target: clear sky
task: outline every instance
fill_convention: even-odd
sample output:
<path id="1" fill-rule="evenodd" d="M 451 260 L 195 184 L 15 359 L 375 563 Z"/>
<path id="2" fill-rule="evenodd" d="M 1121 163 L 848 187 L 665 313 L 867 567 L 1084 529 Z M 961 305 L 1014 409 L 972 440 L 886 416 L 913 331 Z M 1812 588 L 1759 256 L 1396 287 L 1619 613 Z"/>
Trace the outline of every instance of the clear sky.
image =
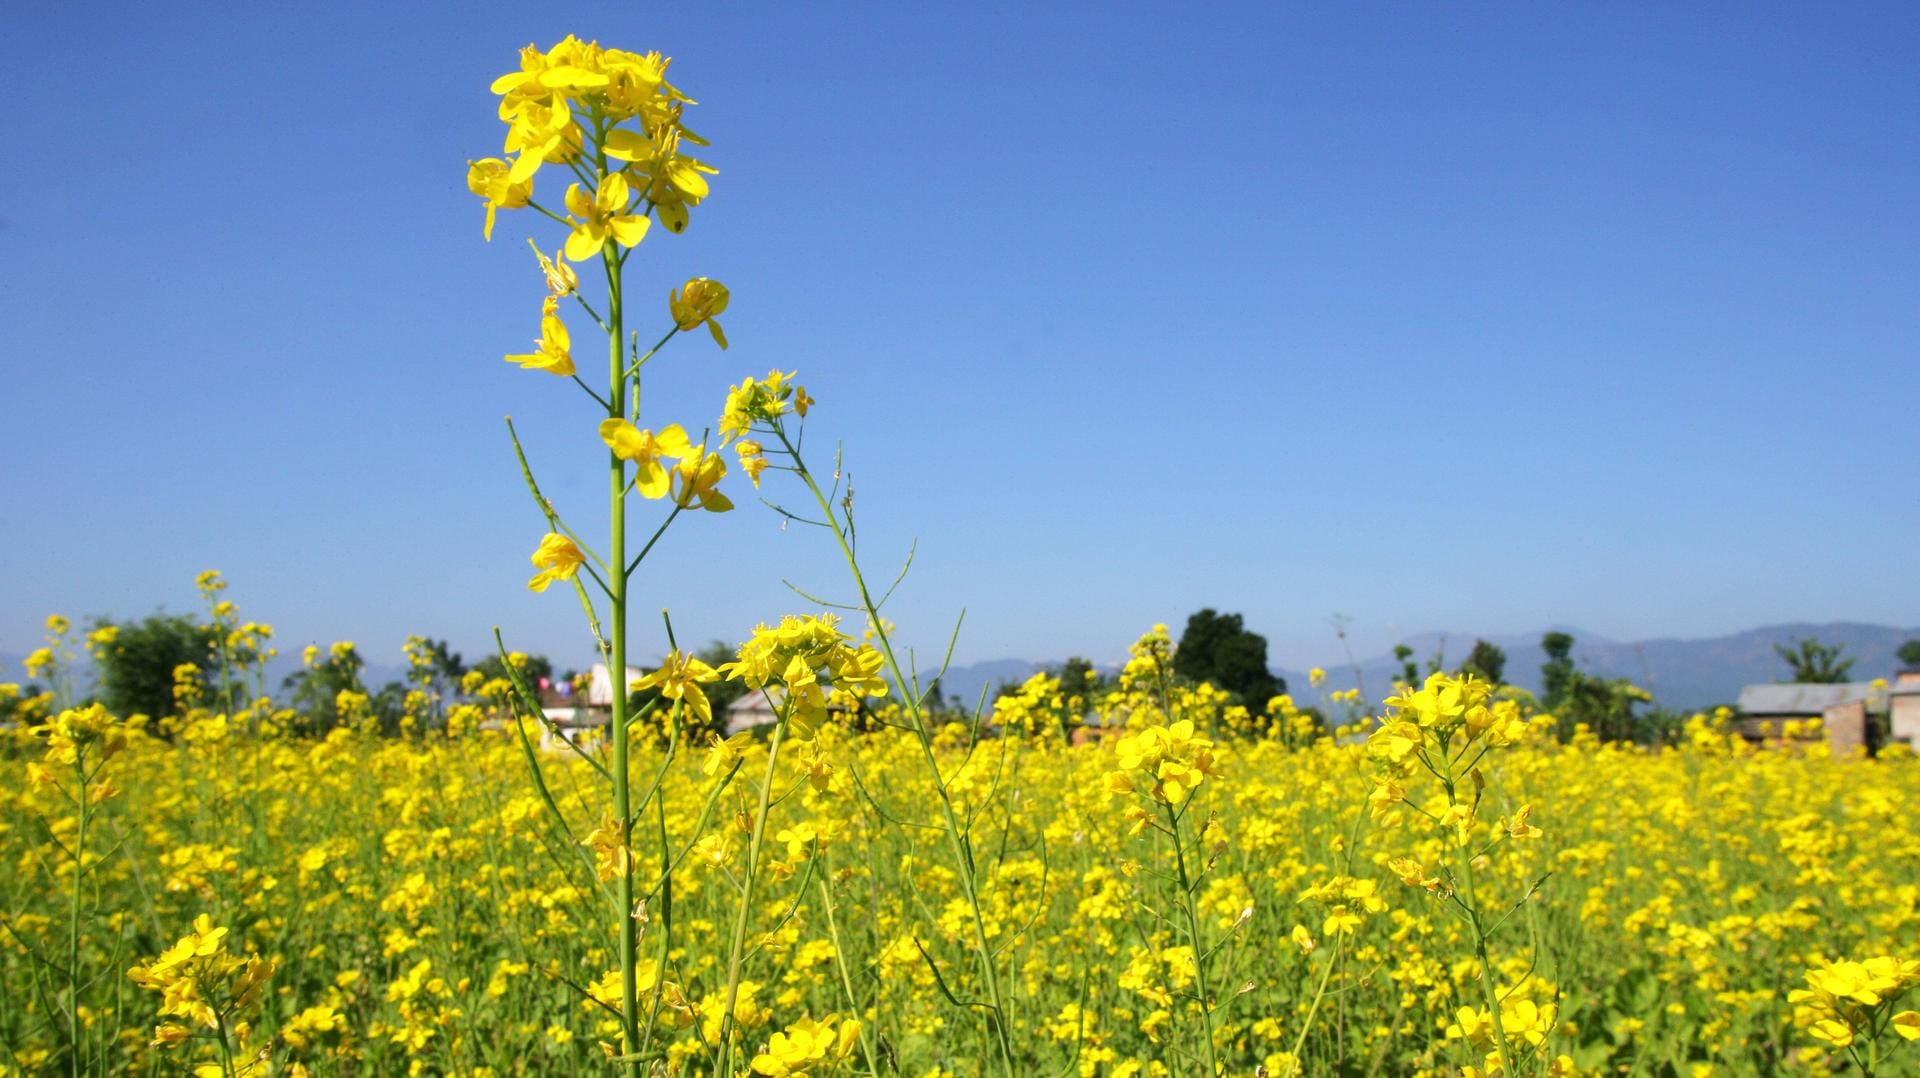
<path id="1" fill-rule="evenodd" d="M 284 649 L 348 638 L 389 664 L 409 631 L 483 651 L 490 625 L 568 665 L 589 654 L 571 598 L 523 590 L 541 524 L 521 488 L 501 419 L 514 414 L 547 489 L 589 535 L 604 529 L 604 469 L 589 402 L 565 381 L 502 363 L 536 334 L 540 283 L 522 237 L 560 238 L 529 213 L 506 215 L 489 246 L 463 166 L 501 150 L 490 80 L 567 32 L 669 56 L 720 173 L 686 236 L 655 231 L 629 266 L 644 317 L 663 325 L 669 286 L 705 274 L 731 286 L 730 353 L 686 335 L 648 381 L 649 421 L 708 425 L 740 375 L 796 367 L 819 401 L 809 438 L 846 444 L 870 559 L 882 575 L 918 536 L 918 562 L 889 612 L 925 655 L 968 608 L 957 659 L 1119 657 L 1138 630 L 1207 605 L 1244 612 L 1282 666 L 1332 660 L 1331 613 L 1349 614 L 1363 655 L 1423 629 L 1505 634 L 1563 622 L 1616 638 L 1707 635 L 1783 620 L 1920 620 L 1920 6 L 1886 5 L 426 4 L 33 4 L 0 15 L 8 151 L 0 156 L 0 401 L 0 652 L 31 649 L 47 612 L 124 617 L 194 607 L 193 574 L 222 569 L 244 614 L 274 623 Z M 845 594 L 824 534 L 780 525 L 733 477 L 740 512 L 676 526 L 641 583 L 640 655 L 659 650 L 654 607 L 671 606 L 683 637 L 739 639 L 754 622 L 807 606 L 780 581 Z"/>

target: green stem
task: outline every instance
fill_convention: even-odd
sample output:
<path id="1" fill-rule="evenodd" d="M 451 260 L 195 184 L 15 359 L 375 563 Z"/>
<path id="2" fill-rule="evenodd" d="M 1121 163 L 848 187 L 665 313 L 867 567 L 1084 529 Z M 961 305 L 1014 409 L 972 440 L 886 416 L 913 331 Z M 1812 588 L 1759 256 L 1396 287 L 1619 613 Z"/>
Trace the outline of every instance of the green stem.
<path id="1" fill-rule="evenodd" d="M 756 812 L 746 851 L 746 867 L 729 950 L 725 1004 L 721 1022 L 719 1066 L 715 1074 L 732 1075 L 734 1012 L 737 1001 L 745 943 L 767 820 L 770 810 L 778 756 L 786 726 L 784 717 L 775 727 L 769 743 L 767 762 L 758 796 Z M 789 699 L 788 710 L 793 706 Z"/>
<path id="2" fill-rule="evenodd" d="M 988 997 L 991 1023 L 1004 1077 L 1013 1078 L 1016 1071 L 1007 1016 L 981 910 L 975 868 L 967 836 L 959 824 L 928 733 L 919 699 L 908 689 L 880 614 L 867 586 L 840 518 L 781 426 L 772 428 L 795 465 L 795 470 L 814 497 L 841 550 L 872 625 L 894 685 L 898 687 L 937 794 L 950 849 L 971 914 L 974 948 Z"/>
<path id="3" fill-rule="evenodd" d="M 1473 930 L 1475 951 L 1481 970 L 1481 985 L 1485 1002 L 1494 1031 L 1496 1045 L 1508 1073 L 1513 1073 L 1516 1063 L 1510 1053 L 1501 1018 L 1500 1005 L 1493 979 L 1494 975 L 1487 945 L 1487 934 L 1483 926 L 1475 885 L 1472 859 L 1471 855 L 1462 861 L 1469 921 Z"/>
<path id="4" fill-rule="evenodd" d="M 870 1075 L 878 1078 L 880 1071 L 871 1038 L 871 1031 L 867 1028 L 866 1017 L 856 998 L 849 971 L 844 946 L 838 929 L 828 879 L 818 880 L 830 938 L 834 946 L 835 962 L 853 1019 L 861 1022 L 858 1039 L 867 1062 Z"/>
<path id="5" fill-rule="evenodd" d="M 83 877 L 85 872 L 85 850 L 90 821 L 90 808 L 84 748 L 76 747 L 75 770 L 79 781 L 78 798 L 78 828 L 74 850 L 74 868 L 70 912 L 70 930 L 67 967 L 68 983 L 67 1001 L 71 1044 L 70 1071 L 77 1078 L 82 1068 L 82 1033 L 78 1010 L 80 931 Z"/>
<path id="6" fill-rule="evenodd" d="M 1322 1002 L 1332 973 L 1344 951 L 1345 934 L 1338 934 L 1335 953 L 1330 956 L 1321 977 L 1302 1028 L 1296 1037 L 1291 1053 L 1294 1058 L 1297 1070 L 1300 1066 L 1300 1055 L 1318 1010 Z"/>
<path id="7" fill-rule="evenodd" d="M 618 882 L 615 914 L 620 928 L 618 952 L 622 977 L 621 1013 L 624 1038 L 623 1055 L 633 1056 L 642 1052 L 637 976 L 638 956 L 638 928 L 633 915 L 635 895 L 633 859 L 630 854 L 632 817 L 630 788 L 627 667 L 628 577 L 625 554 L 625 501 L 627 485 L 623 459 L 609 450 L 610 551 L 608 564 L 611 631 L 609 666 L 614 811 L 619 822 L 621 842 L 630 849 Z M 607 411 L 611 419 L 624 416 L 626 400 L 622 345 L 624 318 L 621 274 L 612 243 L 601 250 L 608 285 L 610 378 Z M 639 1078 L 640 1064 L 630 1059 L 623 1068 L 630 1078 Z"/>
<path id="8" fill-rule="evenodd" d="M 1213 1040 L 1212 1002 L 1207 968 L 1208 962 L 1200 932 L 1198 913 L 1194 896 L 1194 886 L 1188 867 L 1181 825 L 1181 814 L 1177 813 L 1171 804 L 1164 804 L 1176 856 L 1176 864 L 1189 943 L 1194 955 L 1196 982 L 1201 1003 L 1204 1050 L 1208 1078 L 1215 1078 L 1220 1072 Z"/>

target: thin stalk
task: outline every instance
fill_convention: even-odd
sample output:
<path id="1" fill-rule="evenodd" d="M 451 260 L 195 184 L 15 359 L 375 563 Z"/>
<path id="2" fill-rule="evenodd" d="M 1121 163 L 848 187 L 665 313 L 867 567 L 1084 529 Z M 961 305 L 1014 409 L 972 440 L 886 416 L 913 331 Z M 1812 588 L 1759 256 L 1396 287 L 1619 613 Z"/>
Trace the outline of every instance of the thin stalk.
<path id="1" fill-rule="evenodd" d="M 625 498 L 627 485 L 623 459 L 609 449 L 610 550 L 608 564 L 611 631 L 609 668 L 614 808 L 623 845 L 631 846 L 632 809 L 630 789 L 627 668 L 628 576 L 625 553 Z M 622 1054 L 630 1057 L 642 1051 L 639 1023 L 638 962 L 638 928 L 633 915 L 635 895 L 633 858 L 628 854 L 618 882 L 615 914 L 619 925 L 618 953 L 622 978 L 621 1018 L 625 1043 Z M 621 274 L 612 242 L 601 250 L 607 280 L 610 371 L 607 408 L 610 419 L 624 416 L 626 398 L 622 346 L 624 316 Z M 640 1078 L 640 1064 L 630 1058 L 623 1067 L 629 1078 Z"/>
<path id="2" fill-rule="evenodd" d="M 1481 987 L 1494 1031 L 1496 1045 L 1509 1072 L 1513 1070 L 1515 1062 L 1510 1053 L 1501 1018 L 1499 1002 L 1493 979 L 1493 971 L 1486 942 L 1487 934 L 1482 924 L 1475 886 L 1473 859 L 1471 855 L 1463 860 L 1463 872 L 1470 925 L 1473 929 L 1475 952 L 1481 968 Z"/>
<path id="3" fill-rule="evenodd" d="M 715 1074 L 732 1074 L 734 1019 L 745 942 L 764 839 L 765 826 L 770 810 L 778 756 L 786 726 L 785 718 L 775 726 L 769 745 L 767 762 L 760 789 L 754 822 L 748 839 L 746 867 L 729 950 L 726 990 L 720 1037 L 720 1062 Z"/>
<path id="4" fill-rule="evenodd" d="M 975 950 L 991 1010 L 992 1025 L 1003 1076 L 1012 1078 L 1016 1073 L 1010 1034 L 992 950 L 987 938 L 969 841 L 955 814 L 917 697 L 910 693 L 879 612 L 864 579 L 845 527 L 783 428 L 777 424 L 772 428 L 795 465 L 795 471 L 809 489 L 835 536 L 877 637 L 891 679 L 900 689 L 927 767 L 933 778 L 953 859 L 971 914 Z"/>
<path id="5" fill-rule="evenodd" d="M 861 1023 L 858 1039 L 867 1062 L 870 1075 L 879 1078 L 880 1072 L 871 1039 L 871 1031 L 867 1028 L 866 1017 L 856 998 L 847 964 L 844 946 L 838 929 L 828 881 L 824 879 L 818 881 L 830 937 L 835 949 L 835 962 L 853 1018 Z"/>
<path id="6" fill-rule="evenodd" d="M 1322 1002 L 1332 973 L 1344 951 L 1345 937 L 1342 933 L 1337 939 L 1336 952 L 1330 956 L 1321 977 L 1303 1025 L 1295 1040 L 1291 1053 L 1298 1067 L 1306 1039 L 1311 1029 L 1316 1014 Z"/>
<path id="7" fill-rule="evenodd" d="M 1165 808 L 1176 857 L 1176 865 L 1189 944 L 1194 954 L 1196 980 L 1201 1006 L 1204 1044 L 1208 1078 L 1215 1078 L 1220 1072 L 1213 1040 L 1213 1024 L 1211 990 L 1207 973 L 1208 963 L 1200 933 L 1198 913 L 1194 896 L 1194 884 L 1189 872 L 1180 823 L 1181 815 L 1168 803 Z"/>
<path id="8" fill-rule="evenodd" d="M 80 930 L 85 849 L 90 820 L 90 805 L 84 748 L 76 746 L 75 770 L 79 781 L 78 800 L 78 828 L 74 850 L 74 874 L 71 899 L 67 972 L 68 980 L 67 1002 L 71 1042 L 70 1071 L 77 1078 L 81 1071 L 83 1054 L 81 1025 L 78 1014 Z"/>

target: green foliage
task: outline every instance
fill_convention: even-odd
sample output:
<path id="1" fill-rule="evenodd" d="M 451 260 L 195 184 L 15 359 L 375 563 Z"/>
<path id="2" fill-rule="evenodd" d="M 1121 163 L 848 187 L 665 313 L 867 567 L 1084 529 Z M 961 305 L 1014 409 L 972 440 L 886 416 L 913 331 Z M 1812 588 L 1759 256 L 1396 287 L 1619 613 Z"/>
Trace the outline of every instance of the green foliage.
<path id="1" fill-rule="evenodd" d="M 1637 706 L 1651 702 L 1651 695 L 1627 679 L 1605 679 L 1579 670 L 1571 655 L 1575 640 L 1570 634 L 1555 631 L 1544 634 L 1541 645 L 1549 660 L 1542 668 L 1543 680 L 1542 703 L 1558 718 L 1561 737 L 1570 735 L 1577 726 L 1585 725 L 1604 741 L 1656 742 L 1673 736 L 1674 716 L 1658 711 L 1645 715 L 1636 714 Z"/>
<path id="2" fill-rule="evenodd" d="M 1792 648 L 1776 644 L 1775 651 L 1792 669 L 1792 683 L 1832 684 L 1845 682 L 1854 662 L 1853 658 L 1841 658 L 1845 645 L 1826 645 L 1810 637 L 1799 640 Z"/>
<path id="3" fill-rule="evenodd" d="M 340 692 L 366 693 L 361 677 L 364 661 L 352 645 L 342 643 L 322 654 L 317 654 L 307 668 L 288 676 L 282 684 L 289 691 L 291 705 L 301 716 L 300 726 L 303 732 L 316 733 L 330 729 L 339 722 L 337 702 Z"/>
<path id="4" fill-rule="evenodd" d="M 188 662 L 206 670 L 214 664 L 214 629 L 187 615 L 154 614 L 141 621 L 118 624 L 113 643 L 102 649 L 98 657 L 97 696 L 110 710 L 119 715 L 145 714 L 157 718 L 174 712 L 173 688 L 175 668 Z M 94 628 L 114 624 L 103 619 Z"/>
<path id="5" fill-rule="evenodd" d="M 551 683 L 553 676 L 553 668 L 549 659 L 543 655 L 530 654 L 519 668 L 520 674 L 530 686 L 537 687 L 541 679 L 547 679 Z M 470 668 L 480 673 L 489 681 L 497 679 L 509 680 L 504 660 L 498 654 L 490 654 Z"/>
<path id="6" fill-rule="evenodd" d="M 1190 615 L 1175 652 L 1173 663 L 1175 673 L 1194 681 L 1205 681 L 1234 694 L 1252 711 L 1263 709 L 1267 700 L 1286 691 L 1285 682 L 1272 674 L 1267 665 L 1267 643 L 1264 636 L 1245 629 L 1242 614 L 1223 615 L 1208 607 Z"/>
<path id="7" fill-rule="evenodd" d="M 1079 694 L 1085 696 L 1100 686 L 1103 680 L 1092 662 L 1084 657 L 1074 656 L 1068 658 L 1062 666 L 1059 675 L 1063 692 L 1070 694 Z"/>
<path id="8" fill-rule="evenodd" d="M 1461 669 L 1463 673 L 1470 673 L 1493 684 L 1502 684 L 1504 667 L 1507 658 L 1504 650 L 1482 639 L 1477 640 L 1469 656 L 1463 664 Z"/>
<path id="9" fill-rule="evenodd" d="M 1663 718 L 1660 724 L 1651 723 L 1635 712 L 1636 707 L 1651 700 L 1648 693 L 1626 679 L 1605 679 L 1574 670 L 1555 715 L 1561 720 L 1562 729 L 1570 732 L 1575 726 L 1584 724 L 1604 741 L 1647 741 L 1657 738 L 1669 720 Z"/>
<path id="10" fill-rule="evenodd" d="M 1549 659 L 1542 667 L 1542 702 L 1549 709 L 1557 708 L 1566 697 L 1575 673 L 1575 664 L 1571 657 L 1571 651 L 1575 641 L 1571 635 L 1563 632 L 1554 631 L 1544 634 L 1541 643 L 1542 649 Z"/>
<path id="11" fill-rule="evenodd" d="M 1897 650 L 1897 656 L 1902 666 L 1909 669 L 1920 669 L 1920 639 L 1913 639 L 1903 643 Z"/>
<path id="12" fill-rule="evenodd" d="M 1401 665 L 1400 680 L 1410 685 L 1418 685 L 1420 680 L 1418 668 L 1413 659 L 1415 653 L 1413 648 L 1403 642 L 1394 646 L 1393 653 L 1395 658 Z"/>

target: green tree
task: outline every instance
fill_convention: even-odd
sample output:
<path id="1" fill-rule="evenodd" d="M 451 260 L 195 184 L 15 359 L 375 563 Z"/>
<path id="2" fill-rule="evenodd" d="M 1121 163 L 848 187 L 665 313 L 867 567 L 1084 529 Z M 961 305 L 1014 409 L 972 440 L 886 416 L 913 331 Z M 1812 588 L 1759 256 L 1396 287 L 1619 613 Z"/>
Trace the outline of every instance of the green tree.
<path id="1" fill-rule="evenodd" d="M 206 672 L 213 664 L 214 642 L 212 628 L 186 615 L 155 614 L 141 621 L 118 624 L 114 640 L 98 657 L 98 693 L 102 702 L 117 715 L 145 714 L 157 718 L 174 712 L 173 673 L 177 666 L 191 662 Z M 94 627 L 99 628 L 113 623 L 102 620 Z"/>
<path id="2" fill-rule="evenodd" d="M 1068 658 L 1062 666 L 1059 675 L 1063 692 L 1069 695 L 1076 694 L 1087 696 L 1099 685 L 1100 679 L 1094 664 L 1084 657 L 1074 656 Z"/>
<path id="3" fill-rule="evenodd" d="M 1810 637 L 1798 640 L 1792 649 L 1776 643 L 1775 651 L 1792 669 L 1792 683 L 1832 684 L 1844 682 L 1854 663 L 1853 658 L 1841 658 L 1845 645 L 1826 645 Z"/>
<path id="4" fill-rule="evenodd" d="M 1575 674 L 1575 664 L 1571 657 L 1571 651 L 1575 641 L 1571 635 L 1563 632 L 1552 631 L 1543 635 L 1540 647 L 1549 659 L 1542 667 L 1542 704 L 1550 710 L 1558 707 L 1565 699 Z"/>
<path id="5" fill-rule="evenodd" d="M 1267 664 L 1267 643 L 1264 636 L 1247 630 L 1241 614 L 1220 614 L 1209 607 L 1190 615 L 1175 652 L 1172 666 L 1177 674 L 1195 681 L 1205 681 L 1239 696 L 1241 702 L 1252 711 L 1262 711 L 1270 698 L 1286 691 L 1285 682 L 1272 674 Z"/>
<path id="6" fill-rule="evenodd" d="M 543 655 L 529 654 L 520 672 L 530 686 L 537 688 L 541 679 L 546 678 L 551 683 L 553 668 L 549 659 Z M 472 669 L 479 672 L 488 680 L 508 678 L 505 662 L 498 654 L 491 654 L 474 665 Z"/>
<path id="7" fill-rule="evenodd" d="M 1420 680 L 1418 668 L 1413 659 L 1415 653 L 1413 648 L 1403 642 L 1394 646 L 1393 653 L 1395 658 L 1401 665 L 1400 680 L 1410 685 L 1418 685 Z"/>
<path id="8" fill-rule="evenodd" d="M 1897 650 L 1897 657 L 1904 668 L 1911 669 L 1920 669 L 1920 639 L 1913 639 L 1903 643 Z"/>
<path id="9" fill-rule="evenodd" d="M 1494 684 L 1502 683 L 1503 674 L 1506 657 L 1504 650 L 1483 639 L 1477 639 L 1469 656 L 1462 665 L 1462 672 L 1472 674 Z"/>
<path id="10" fill-rule="evenodd" d="M 307 667 L 288 676 L 283 683 L 283 688 L 289 690 L 291 705 L 302 717 L 301 727 L 304 733 L 319 733 L 338 725 L 337 699 L 342 691 L 366 693 L 361 677 L 364 661 L 352 645 L 336 644 L 333 648 L 318 654 Z"/>

